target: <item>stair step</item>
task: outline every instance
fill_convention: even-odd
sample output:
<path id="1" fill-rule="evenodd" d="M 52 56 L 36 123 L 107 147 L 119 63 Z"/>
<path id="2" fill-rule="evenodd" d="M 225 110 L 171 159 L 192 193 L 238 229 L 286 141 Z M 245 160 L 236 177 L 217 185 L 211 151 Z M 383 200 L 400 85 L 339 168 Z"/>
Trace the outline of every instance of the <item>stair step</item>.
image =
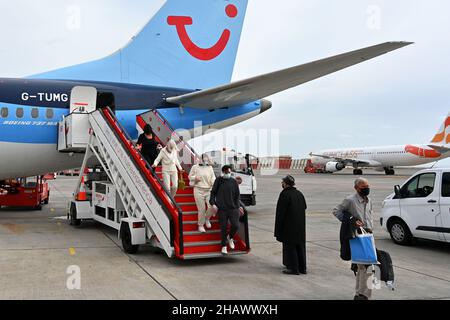
<path id="1" fill-rule="evenodd" d="M 197 220 L 192 220 L 194 221 L 184 221 L 183 224 L 183 233 L 187 232 L 198 231 L 198 225 Z M 212 222 L 212 228 L 207 230 L 220 230 L 220 226 L 218 222 Z"/>
<path id="2" fill-rule="evenodd" d="M 182 214 L 185 215 L 198 215 L 198 212 L 196 211 L 183 211 Z"/>
<path id="3" fill-rule="evenodd" d="M 184 226 L 185 225 L 189 225 L 192 224 L 197 225 L 197 223 L 198 225 L 197 220 L 195 221 L 183 221 Z M 212 224 L 219 223 L 219 220 L 216 218 L 212 219 L 210 221 Z"/>
<path id="4" fill-rule="evenodd" d="M 203 259 L 232 256 L 248 254 L 247 253 L 246 251 L 239 251 L 235 250 L 237 251 L 230 251 L 229 250 L 228 255 L 222 255 L 221 252 L 210 252 L 200 253 L 184 254 L 183 258 L 184 260 Z"/>
<path id="5" fill-rule="evenodd" d="M 215 234 L 219 233 L 220 235 L 220 230 L 214 230 L 208 229 L 206 233 L 202 233 L 198 231 L 192 231 L 184 232 L 184 235 L 202 235 L 211 234 Z"/>
<path id="6" fill-rule="evenodd" d="M 184 250 L 184 254 L 198 254 L 215 252 L 220 253 L 221 251 L 221 242 L 219 241 L 206 241 L 204 242 L 199 242 L 185 243 Z"/>
<path id="7" fill-rule="evenodd" d="M 196 205 L 195 206 L 195 202 L 192 206 L 192 204 L 179 204 L 179 207 L 180 205 L 182 211 L 185 212 L 185 211 L 188 212 L 197 211 L 198 209 Z"/>
<path id="8" fill-rule="evenodd" d="M 185 232 L 183 237 L 185 246 L 190 243 L 198 243 L 208 241 L 220 241 L 221 239 L 221 234 L 220 230 L 208 230 L 206 233 L 202 233 L 197 231 L 193 231 Z"/>
<path id="9" fill-rule="evenodd" d="M 193 206 L 196 205 L 195 200 L 193 197 L 176 197 L 175 200 L 179 205 Z"/>
<path id="10" fill-rule="evenodd" d="M 185 248 L 198 247 L 213 246 L 222 244 L 221 243 L 221 241 L 217 240 L 215 241 L 205 241 L 193 242 L 184 244 L 184 246 Z"/>

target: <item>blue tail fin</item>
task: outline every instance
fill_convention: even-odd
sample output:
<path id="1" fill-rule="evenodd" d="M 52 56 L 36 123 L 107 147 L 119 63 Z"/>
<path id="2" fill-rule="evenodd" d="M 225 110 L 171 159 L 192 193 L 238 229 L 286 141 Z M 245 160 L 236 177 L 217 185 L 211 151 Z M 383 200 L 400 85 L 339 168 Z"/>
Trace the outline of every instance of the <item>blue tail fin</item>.
<path id="1" fill-rule="evenodd" d="M 230 82 L 235 62 L 248 0 L 167 0 L 163 6 L 137 36 L 133 38 L 129 44 L 115 53 L 103 59 L 52 71 L 33 76 L 31 78 L 49 79 L 82 80 L 117 82 L 195 89 L 202 89 L 224 84 Z"/>

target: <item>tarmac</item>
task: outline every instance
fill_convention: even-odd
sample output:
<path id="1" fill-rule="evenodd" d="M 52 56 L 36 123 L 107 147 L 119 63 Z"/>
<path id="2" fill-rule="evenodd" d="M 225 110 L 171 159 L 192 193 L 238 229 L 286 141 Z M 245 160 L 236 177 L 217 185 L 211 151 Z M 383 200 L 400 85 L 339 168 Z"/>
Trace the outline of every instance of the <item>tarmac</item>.
<path id="1" fill-rule="evenodd" d="M 339 223 L 331 214 L 332 209 L 347 195 L 351 195 L 354 177 L 349 171 L 333 175 L 307 175 L 300 172 L 289 172 L 297 179 L 297 187 L 304 193 L 308 203 L 307 222 L 307 241 L 308 275 L 288 276 L 281 273 L 281 245 L 273 237 L 275 205 L 281 188 L 281 179 L 288 171 L 280 171 L 277 175 L 265 176 L 258 175 L 257 205 L 248 208 L 252 251 L 247 255 L 195 261 L 181 261 L 170 259 L 164 254 L 152 248 L 144 247 L 135 255 L 128 255 L 123 252 L 115 231 L 94 222 L 84 222 L 81 227 L 71 227 L 66 219 L 68 202 L 76 182 L 76 177 L 59 177 L 50 183 L 51 190 L 50 203 L 41 211 L 0 209 L 0 299 L 120 299 L 143 300 L 167 299 L 192 300 L 239 300 L 244 299 L 305 300 L 316 299 L 351 300 L 354 295 L 355 278 L 348 263 L 339 259 Z M 373 298 L 377 300 L 424 299 L 450 299 L 450 244 L 422 241 L 411 247 L 403 247 L 394 244 L 387 233 L 382 230 L 378 223 L 382 200 L 393 191 L 393 186 L 404 182 L 415 170 L 403 169 L 395 176 L 386 176 L 382 173 L 366 170 L 366 176 L 371 184 L 376 220 L 375 232 L 377 247 L 390 252 L 395 266 L 396 290 L 391 292 L 382 284 L 381 288 L 374 291 Z M 79 290 L 73 287 L 71 271 L 80 270 Z"/>

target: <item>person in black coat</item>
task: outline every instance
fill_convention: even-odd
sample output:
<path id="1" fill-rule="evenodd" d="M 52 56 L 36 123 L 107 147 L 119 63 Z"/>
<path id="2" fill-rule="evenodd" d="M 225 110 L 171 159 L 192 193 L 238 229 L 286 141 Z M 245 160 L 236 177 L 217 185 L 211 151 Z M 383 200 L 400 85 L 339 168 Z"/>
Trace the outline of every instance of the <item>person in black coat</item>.
<path id="1" fill-rule="evenodd" d="M 303 194 L 295 188 L 295 179 L 289 175 L 282 179 L 282 184 L 283 190 L 279 197 L 276 210 L 275 234 L 276 240 L 283 243 L 283 263 L 287 268 L 282 272 L 285 274 L 294 275 L 307 274 L 306 259 L 306 210 L 307 206 Z"/>
<path id="2" fill-rule="evenodd" d="M 143 130 L 144 131 L 139 137 L 137 143 L 137 147 L 140 151 L 142 155 L 147 162 L 150 166 L 153 164 L 159 153 L 158 148 L 159 145 L 154 136 L 154 134 L 150 125 L 146 124 Z"/>

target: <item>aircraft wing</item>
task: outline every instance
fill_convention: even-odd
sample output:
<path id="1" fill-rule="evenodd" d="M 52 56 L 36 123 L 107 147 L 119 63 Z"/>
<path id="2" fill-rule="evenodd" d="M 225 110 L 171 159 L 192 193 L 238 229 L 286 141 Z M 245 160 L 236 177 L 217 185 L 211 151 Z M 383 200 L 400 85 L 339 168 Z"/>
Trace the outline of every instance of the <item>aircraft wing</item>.
<path id="1" fill-rule="evenodd" d="M 343 163 L 347 166 L 348 165 L 354 165 L 363 166 L 376 167 L 381 166 L 381 163 L 371 160 L 367 160 L 351 158 L 335 157 L 328 156 L 324 155 L 314 154 L 311 153 L 310 156 L 320 157 L 328 160 Z"/>
<path id="2" fill-rule="evenodd" d="M 177 105 L 209 110 L 226 107 L 230 107 L 244 104 L 264 98 L 271 95 L 330 74 L 406 46 L 413 44 L 410 42 L 389 42 L 350 52 L 309 63 L 240 81 L 214 88 L 199 91 L 174 97 L 167 98 L 166 101 Z"/>

